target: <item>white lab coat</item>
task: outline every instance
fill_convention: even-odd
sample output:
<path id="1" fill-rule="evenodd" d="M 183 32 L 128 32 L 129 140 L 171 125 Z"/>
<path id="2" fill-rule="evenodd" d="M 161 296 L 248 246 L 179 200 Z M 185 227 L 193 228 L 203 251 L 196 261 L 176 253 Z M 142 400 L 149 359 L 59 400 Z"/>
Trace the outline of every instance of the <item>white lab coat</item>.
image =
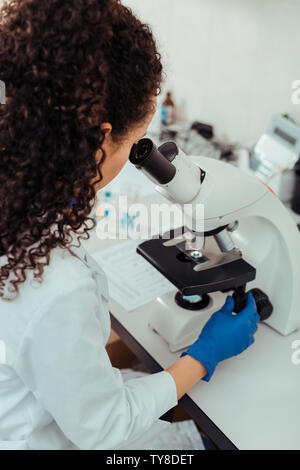
<path id="1" fill-rule="evenodd" d="M 112 366 L 105 349 L 110 332 L 110 319 L 107 306 L 108 298 L 107 282 L 104 274 L 98 265 L 83 249 L 72 248 L 74 256 L 64 249 L 58 248 L 52 251 L 50 265 L 45 268 L 42 284 L 32 281 L 32 272 L 26 282 L 20 286 L 20 295 L 13 301 L 0 300 L 0 339 L 6 347 L 6 363 L 0 365 L 0 449 L 117 449 L 130 448 L 136 440 L 155 426 L 159 428 L 169 424 L 157 419 L 177 403 L 176 387 L 172 376 L 166 371 L 125 381 L 120 371 Z"/>

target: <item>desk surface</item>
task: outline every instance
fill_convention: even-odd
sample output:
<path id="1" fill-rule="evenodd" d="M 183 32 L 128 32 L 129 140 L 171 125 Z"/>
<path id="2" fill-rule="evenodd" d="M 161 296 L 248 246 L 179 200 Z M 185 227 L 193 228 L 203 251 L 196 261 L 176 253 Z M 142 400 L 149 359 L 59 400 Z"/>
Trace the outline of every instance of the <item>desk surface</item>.
<path id="1" fill-rule="evenodd" d="M 238 449 L 300 449 L 300 365 L 294 365 L 291 360 L 293 351 L 292 346 L 293 341 L 300 340 L 300 330 L 287 337 L 283 337 L 266 325 L 261 324 L 257 333 L 255 344 L 240 356 L 230 359 L 219 364 L 211 382 L 207 383 L 202 381 L 192 388 L 188 394 L 193 401 L 228 438 Z M 128 332 L 148 353 L 162 368 L 166 368 L 176 361 L 179 354 L 170 352 L 167 345 L 163 339 L 149 328 L 148 324 L 151 311 L 156 308 L 156 301 L 152 302 L 141 308 L 128 312 L 111 299 L 110 309 L 113 315 Z M 94 232 L 90 240 L 85 243 L 85 247 L 91 254 L 105 248 L 115 242 L 98 240 Z M 220 295 L 220 301 L 224 299 Z"/>

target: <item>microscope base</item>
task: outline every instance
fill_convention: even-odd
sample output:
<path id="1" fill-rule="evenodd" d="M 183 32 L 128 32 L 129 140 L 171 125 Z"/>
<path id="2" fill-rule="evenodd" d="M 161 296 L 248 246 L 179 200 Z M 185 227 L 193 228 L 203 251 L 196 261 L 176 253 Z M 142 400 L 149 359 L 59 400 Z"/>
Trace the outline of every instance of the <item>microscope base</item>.
<path id="1" fill-rule="evenodd" d="M 177 352 L 186 348 L 196 341 L 203 327 L 213 313 L 222 307 L 227 296 L 219 291 L 209 295 L 210 299 L 208 305 L 204 308 L 200 310 L 189 310 L 181 307 L 176 303 L 175 298 L 177 291 L 175 290 L 157 298 L 156 303 L 153 307 L 149 321 L 149 326 L 163 338 L 168 344 L 171 352 Z"/>

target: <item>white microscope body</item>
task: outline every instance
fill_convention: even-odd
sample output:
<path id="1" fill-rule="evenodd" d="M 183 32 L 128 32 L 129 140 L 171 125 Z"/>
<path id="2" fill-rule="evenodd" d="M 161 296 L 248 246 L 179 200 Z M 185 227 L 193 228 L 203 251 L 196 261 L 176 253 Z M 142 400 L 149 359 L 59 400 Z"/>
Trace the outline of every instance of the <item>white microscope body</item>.
<path id="1" fill-rule="evenodd" d="M 284 336 L 300 328 L 300 236 L 297 226 L 286 208 L 272 191 L 252 175 L 246 173 L 227 163 L 204 157 L 189 157 L 179 150 L 171 162 L 176 169 L 175 176 L 167 183 L 158 185 L 157 190 L 171 201 L 184 205 L 188 204 L 192 208 L 191 221 L 195 215 L 197 204 L 204 204 L 204 231 L 209 232 L 224 226 L 237 227 L 231 232 L 225 229 L 228 238 L 241 253 L 244 260 L 251 264 L 256 270 L 256 278 L 246 286 L 250 288 L 259 288 L 268 295 L 273 306 L 273 314 L 264 322 Z M 174 292 L 157 299 L 157 309 L 153 308 L 150 324 L 169 344 L 171 351 L 182 349 L 195 341 L 209 316 L 225 302 L 225 295 L 220 292 L 210 294 L 210 303 L 204 310 L 190 311 L 176 305 L 174 301 Z M 228 246 L 229 251 L 234 246 Z"/>

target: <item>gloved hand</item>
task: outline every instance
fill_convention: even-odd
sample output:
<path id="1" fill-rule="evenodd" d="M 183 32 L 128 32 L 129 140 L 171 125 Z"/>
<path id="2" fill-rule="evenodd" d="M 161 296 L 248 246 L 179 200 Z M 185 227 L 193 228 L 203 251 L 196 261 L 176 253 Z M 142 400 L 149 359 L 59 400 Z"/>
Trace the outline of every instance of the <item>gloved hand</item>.
<path id="1" fill-rule="evenodd" d="M 233 314 L 234 305 L 234 301 L 232 297 L 228 296 L 224 305 L 219 311 L 213 314 L 204 327 L 198 339 L 186 352 L 182 353 L 181 357 L 187 354 L 199 361 L 206 367 L 208 374 L 202 379 L 208 382 L 210 379 L 218 363 L 233 356 L 238 355 L 254 343 L 254 335 L 257 330 L 257 324 L 260 318 L 257 312 L 255 301 L 252 294 L 248 293 L 246 306 L 241 312 L 236 315 Z"/>

